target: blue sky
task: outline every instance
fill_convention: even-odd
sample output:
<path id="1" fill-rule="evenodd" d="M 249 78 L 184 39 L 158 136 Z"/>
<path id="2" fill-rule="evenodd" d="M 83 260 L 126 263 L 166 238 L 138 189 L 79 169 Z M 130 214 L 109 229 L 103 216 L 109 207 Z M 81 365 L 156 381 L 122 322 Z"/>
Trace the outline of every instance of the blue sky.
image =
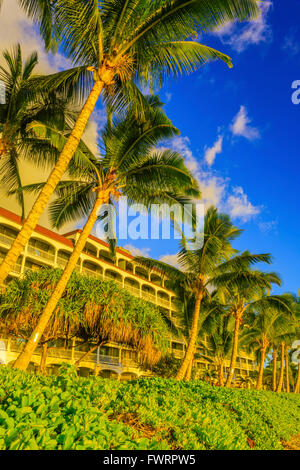
<path id="1" fill-rule="evenodd" d="M 229 70 L 222 62 L 216 62 L 187 77 L 182 77 L 160 92 L 167 114 L 181 131 L 181 136 L 168 144 L 183 154 L 199 180 L 205 205 L 215 204 L 221 210 L 230 214 L 236 225 L 244 229 L 244 233 L 234 246 L 242 251 L 248 249 L 255 253 L 271 252 L 274 258 L 272 269 L 280 273 L 284 282 L 283 287 L 275 291 L 297 291 L 300 287 L 299 271 L 300 265 L 299 235 L 300 227 L 299 216 L 299 146 L 300 106 L 292 103 L 292 83 L 300 78 L 299 60 L 300 56 L 300 0 L 263 0 L 262 17 L 255 23 L 230 25 L 217 34 L 198 38 L 203 42 L 232 56 L 234 68 Z M 41 38 L 18 6 L 17 0 L 5 0 L 0 19 L 0 41 L 2 48 L 9 47 L 19 41 L 26 55 L 35 49 L 39 52 L 41 73 L 50 72 L 67 67 L 69 63 L 60 53 L 51 58 L 43 49 Z M 178 241 L 120 240 L 120 245 L 138 248 L 143 254 L 173 262 L 178 248 Z M 99 105 L 87 134 L 90 140 L 96 140 L 97 130 L 103 123 L 103 114 Z M 42 180 L 33 167 L 25 172 L 24 183 Z M 1 204 L 13 210 L 18 211 L 12 200 L 6 201 L 1 194 Z M 48 225 L 47 213 L 41 219 L 41 225 Z"/>
<path id="2" fill-rule="evenodd" d="M 187 77 L 182 78 L 161 92 L 162 100 L 166 102 L 165 109 L 182 134 L 172 146 L 184 153 L 189 160 L 194 159 L 197 165 L 197 172 L 208 203 L 215 202 L 220 209 L 230 213 L 237 225 L 244 229 L 244 233 L 234 245 L 241 250 L 249 249 L 253 252 L 271 252 L 274 258 L 272 269 L 281 274 L 284 283 L 281 291 L 296 291 L 300 288 L 299 209 L 299 182 L 300 163 L 299 156 L 300 106 L 292 103 L 292 82 L 300 78 L 300 29 L 298 22 L 300 15 L 300 2 L 296 0 L 266 2 L 262 21 L 251 25 L 235 25 L 227 34 L 202 38 L 204 42 L 232 56 L 234 68 L 229 70 L 223 63 L 214 63 Z M 153 257 L 176 254 L 177 241 L 146 242 L 142 240 L 133 243 Z M 213 147 L 219 151 L 210 167 L 205 160 L 205 154 L 212 161 L 216 152 L 205 152 Z"/>

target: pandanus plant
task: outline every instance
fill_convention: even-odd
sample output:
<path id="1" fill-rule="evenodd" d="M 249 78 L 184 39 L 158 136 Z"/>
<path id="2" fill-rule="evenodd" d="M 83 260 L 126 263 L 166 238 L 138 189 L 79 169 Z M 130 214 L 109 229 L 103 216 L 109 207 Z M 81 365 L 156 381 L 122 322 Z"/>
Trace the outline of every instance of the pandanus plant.
<path id="1" fill-rule="evenodd" d="M 88 352 L 111 341 L 125 344 L 134 348 L 139 353 L 139 362 L 147 366 L 151 366 L 157 363 L 167 348 L 168 327 L 155 306 L 141 299 L 137 299 L 124 290 L 119 288 L 113 281 L 101 281 L 74 273 L 64 294 L 59 301 L 57 306 L 41 337 L 41 342 L 43 346 L 42 367 L 44 371 L 47 348 L 47 344 L 58 339 L 69 340 L 73 338 L 81 339 L 83 343 L 87 343 L 92 345 Z M 15 337 L 27 339 L 35 329 L 40 317 L 40 312 L 45 306 L 61 275 L 61 270 L 49 269 L 44 269 L 36 272 L 28 272 L 23 279 L 12 281 L 1 298 L 0 307 L 0 326 L 2 330 Z M 84 359 L 85 354 L 79 359 L 78 363 Z"/>
<path id="2" fill-rule="evenodd" d="M 122 0 L 118 1 L 104 0 L 100 2 L 96 0 L 20 0 L 21 5 L 40 25 L 41 32 L 48 48 L 54 43 L 59 43 L 63 52 L 74 64 L 73 68 L 38 80 L 36 86 L 45 86 L 49 89 L 64 89 L 77 88 L 82 96 L 87 97 L 75 125 L 66 142 L 58 160 L 46 183 L 41 191 L 13 245 L 0 266 L 0 285 L 2 284 L 24 248 L 60 180 L 66 171 L 82 137 L 89 119 L 100 97 L 107 98 L 113 96 L 119 103 L 124 104 L 124 97 L 132 103 L 139 97 L 139 104 L 143 101 L 141 96 L 137 91 L 136 85 L 141 85 L 153 89 L 167 83 L 170 78 L 194 71 L 204 64 L 214 60 L 219 59 L 232 66 L 229 56 L 198 42 L 198 35 L 218 29 L 232 21 L 247 21 L 257 17 L 260 11 L 258 0 L 154 0 Z"/>
<path id="3" fill-rule="evenodd" d="M 53 225 L 58 228 L 68 221 L 81 217 L 88 218 L 63 273 L 52 294 L 24 350 L 15 363 L 14 368 L 26 369 L 36 346 L 64 291 L 91 232 L 97 220 L 101 215 L 100 211 L 103 205 L 116 205 L 120 196 L 126 196 L 130 202 L 143 203 L 149 210 L 152 203 L 165 203 L 171 205 L 176 202 L 180 205 L 189 200 L 189 196 L 199 197 L 198 185 L 185 165 L 183 157 L 177 153 L 170 150 L 160 150 L 153 147 L 163 139 L 169 138 L 178 133 L 160 106 L 160 103 L 156 97 L 149 97 L 149 106 L 142 121 L 136 118 L 135 114 L 130 112 L 122 118 L 113 120 L 110 115 L 105 129 L 102 133 L 102 155 L 98 160 L 94 157 L 81 160 L 78 165 L 74 161 L 69 169 L 73 179 L 59 183 L 57 190 L 58 199 L 49 207 Z M 42 185 L 31 185 L 23 190 L 39 189 Z M 61 142 L 64 136 L 60 135 L 57 141 Z"/>

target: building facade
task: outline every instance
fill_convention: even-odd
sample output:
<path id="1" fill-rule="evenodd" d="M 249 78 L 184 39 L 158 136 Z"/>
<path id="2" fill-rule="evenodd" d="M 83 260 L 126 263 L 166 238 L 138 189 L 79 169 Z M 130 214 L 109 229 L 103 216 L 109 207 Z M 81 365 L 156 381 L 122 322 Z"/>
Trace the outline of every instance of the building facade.
<path id="1" fill-rule="evenodd" d="M 111 257 L 108 245 L 91 234 L 75 270 L 83 275 L 104 280 L 112 280 L 135 296 L 153 303 L 163 312 L 176 319 L 177 306 L 175 294 L 168 288 L 168 280 L 163 277 L 159 271 L 150 271 L 136 263 L 133 256 L 125 249 L 117 248 L 115 260 Z M 43 227 L 37 226 L 29 241 L 7 279 L 6 284 L 15 278 L 21 277 L 28 271 L 35 271 L 45 267 L 64 268 L 72 252 L 73 247 L 80 234 L 80 230 L 61 235 Z M 79 370 L 82 375 L 97 374 L 107 377 L 115 377 L 121 379 L 130 379 L 151 373 L 140 368 L 137 353 L 124 345 L 112 343 L 100 348 L 94 353 L 90 353 L 80 364 Z M 83 354 L 86 346 L 78 341 L 74 340 L 67 345 L 62 342 L 57 342 L 48 350 L 46 366 L 49 373 L 54 373 L 61 362 L 75 363 Z M 6 209 L 0 208 L 0 263 L 11 246 L 22 226 L 21 218 Z M 24 341 L 13 338 L 0 338 L 0 363 L 8 364 L 14 361 L 24 346 Z M 250 371 L 255 369 L 254 357 L 244 354 L 238 360 L 236 375 L 244 376 L 249 375 Z M 185 343 L 169 337 L 170 343 L 170 352 L 178 359 L 183 358 L 185 351 Z M 201 358 L 201 347 L 197 351 L 200 358 L 195 361 L 196 370 L 200 372 L 212 367 L 211 362 Z M 37 348 L 32 360 L 31 368 L 36 370 L 39 366 L 41 357 L 41 349 Z"/>

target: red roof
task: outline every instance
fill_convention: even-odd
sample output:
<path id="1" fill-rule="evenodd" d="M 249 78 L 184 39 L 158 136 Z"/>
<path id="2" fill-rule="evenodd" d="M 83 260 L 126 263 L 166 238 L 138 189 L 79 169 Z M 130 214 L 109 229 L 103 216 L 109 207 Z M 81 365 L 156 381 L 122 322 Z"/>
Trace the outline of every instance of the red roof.
<path id="1" fill-rule="evenodd" d="M 34 232 L 39 233 L 52 239 L 60 242 L 64 244 L 73 248 L 73 244 L 71 240 L 68 239 L 63 236 L 56 233 L 39 225 L 38 224 L 35 228 Z M 25 225 L 24 224 L 26 220 L 22 220 L 21 217 L 3 208 L 0 208 L 0 215 L 8 219 L 21 225 Z"/>

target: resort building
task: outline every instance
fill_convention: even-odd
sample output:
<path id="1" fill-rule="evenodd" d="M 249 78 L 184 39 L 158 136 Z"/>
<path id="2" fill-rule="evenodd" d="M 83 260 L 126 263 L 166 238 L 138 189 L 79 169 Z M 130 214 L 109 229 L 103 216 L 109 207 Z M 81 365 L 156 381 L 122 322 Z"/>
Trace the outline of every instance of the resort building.
<path id="1" fill-rule="evenodd" d="M 100 239 L 90 235 L 87 243 L 78 263 L 76 270 L 83 275 L 106 280 L 112 280 L 135 296 L 142 298 L 152 303 L 176 320 L 177 305 L 175 294 L 168 287 L 168 279 L 164 278 L 159 271 L 151 271 L 137 264 L 130 252 L 122 248 L 117 248 L 115 260 L 111 257 L 108 245 Z M 64 268 L 72 252 L 73 247 L 81 233 L 79 229 L 63 235 L 58 234 L 41 226 L 37 226 L 22 254 L 6 280 L 6 284 L 15 278 L 21 277 L 28 271 L 38 270 L 44 267 Z M 85 357 L 80 366 L 79 371 L 81 375 L 99 374 L 105 377 L 115 377 L 121 379 L 130 379 L 150 374 L 150 371 L 142 370 L 139 364 L 137 352 L 124 345 L 110 343 Z M 61 362 L 68 362 L 73 363 L 81 357 L 88 346 L 74 340 L 66 346 L 65 341 L 56 341 L 54 347 L 49 348 L 47 356 L 47 371 L 53 374 Z M 0 208 L 0 263 L 10 248 L 22 226 L 22 221 L 20 217 L 6 209 Z M 7 364 L 14 361 L 24 346 L 24 341 L 17 338 L 5 338 L 0 336 L 0 364 Z M 253 356 L 243 354 L 238 360 L 236 375 L 246 376 L 256 368 Z M 212 362 L 200 356 L 205 352 L 207 358 L 207 350 L 205 346 L 197 348 L 196 370 L 202 371 L 213 367 Z M 185 343 L 169 337 L 170 343 L 170 352 L 178 359 L 183 358 L 185 351 Z M 41 356 L 41 349 L 37 348 L 32 360 L 31 368 L 35 369 L 39 367 Z"/>

